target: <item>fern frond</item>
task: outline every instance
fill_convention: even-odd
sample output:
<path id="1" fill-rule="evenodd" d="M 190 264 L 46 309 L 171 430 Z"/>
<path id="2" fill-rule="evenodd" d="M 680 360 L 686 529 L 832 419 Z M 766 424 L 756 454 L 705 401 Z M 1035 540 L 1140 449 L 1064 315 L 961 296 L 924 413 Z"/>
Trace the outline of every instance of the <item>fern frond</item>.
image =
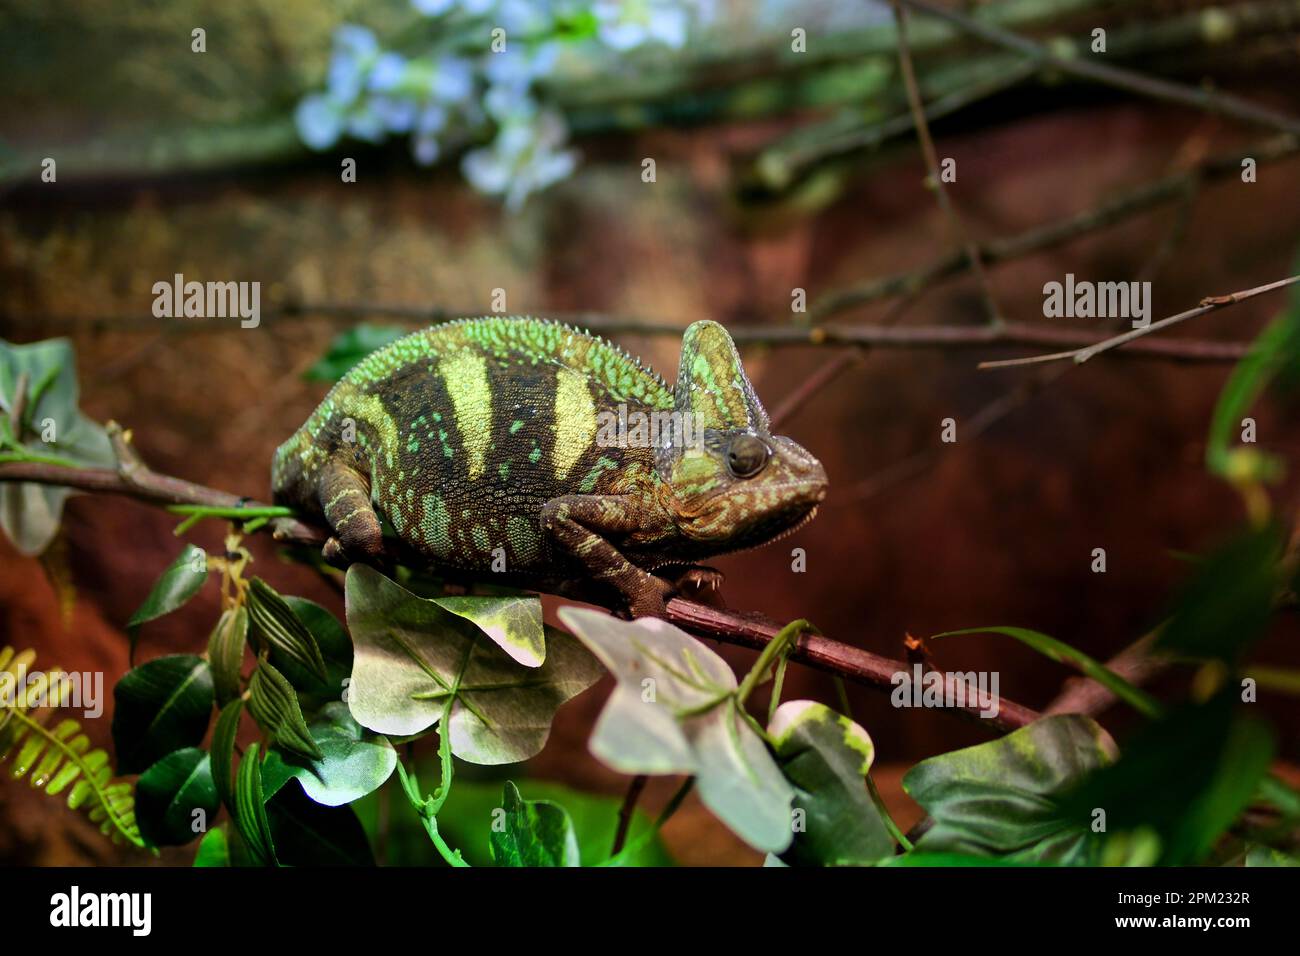
<path id="1" fill-rule="evenodd" d="M 62 719 L 51 729 L 46 725 L 54 711 L 65 703 L 72 686 L 60 668 L 28 676 L 37 655 L 30 649 L 19 654 L 6 645 L 0 652 L 0 763 L 11 757 L 13 779 L 28 778 L 32 786 L 57 796 L 68 789 L 67 804 L 72 809 L 86 808 L 90 819 L 117 843 L 121 838 L 143 848 L 144 844 L 135 821 L 133 784 L 125 781 L 113 781 L 107 752 L 92 747 L 75 719 Z"/>

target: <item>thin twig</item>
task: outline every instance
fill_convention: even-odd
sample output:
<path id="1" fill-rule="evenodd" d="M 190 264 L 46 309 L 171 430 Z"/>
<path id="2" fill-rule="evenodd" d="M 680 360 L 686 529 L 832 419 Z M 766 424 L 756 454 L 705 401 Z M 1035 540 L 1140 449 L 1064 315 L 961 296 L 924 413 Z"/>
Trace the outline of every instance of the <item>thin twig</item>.
<path id="1" fill-rule="evenodd" d="M 641 773 L 632 777 L 619 811 L 617 828 L 611 851 L 611 856 L 616 856 L 623 850 L 634 816 L 637 803 L 648 781 L 648 776 Z"/>
<path id="2" fill-rule="evenodd" d="M 851 350 L 843 352 L 827 361 L 805 380 L 801 384 L 797 389 L 785 398 L 770 415 L 770 427 L 775 430 L 819 392 L 825 388 L 851 366 L 861 362 L 863 356 L 857 351 Z"/>
<path id="3" fill-rule="evenodd" d="M 1300 133 L 1300 120 L 1236 96 L 1202 87 L 1195 87 L 1149 76 L 1140 72 L 1086 58 L 1086 54 L 1065 57 L 1055 55 L 1044 45 L 961 12 L 923 0 L 900 0 L 910 8 L 957 25 L 967 32 L 996 45 L 1023 53 L 1041 65 L 1150 98 L 1176 103 L 1291 133 Z"/>
<path id="4" fill-rule="evenodd" d="M 1300 274 L 1246 290 L 1226 295 L 1205 297 L 1197 307 L 1165 318 L 1141 328 L 1135 329 L 1090 345 L 1072 350 L 1014 359 L 983 362 L 977 367 L 984 369 L 1014 367 L 1046 363 L 1069 359 L 1078 364 L 1082 364 L 1097 355 L 1134 342 L 1150 334 L 1177 324 L 1236 304 L 1262 294 L 1295 284 L 1300 281 Z"/>
<path id="5" fill-rule="evenodd" d="M 984 266 L 978 245 L 972 241 L 945 188 L 937 154 L 917 82 L 908 39 L 907 14 L 898 0 L 891 0 L 898 36 L 898 56 L 909 107 L 928 174 L 928 184 L 934 191 L 940 207 L 948 221 L 954 240 L 962 249 L 981 289 L 989 322 L 998 323 L 1004 318 L 996 300 L 990 279 Z"/>

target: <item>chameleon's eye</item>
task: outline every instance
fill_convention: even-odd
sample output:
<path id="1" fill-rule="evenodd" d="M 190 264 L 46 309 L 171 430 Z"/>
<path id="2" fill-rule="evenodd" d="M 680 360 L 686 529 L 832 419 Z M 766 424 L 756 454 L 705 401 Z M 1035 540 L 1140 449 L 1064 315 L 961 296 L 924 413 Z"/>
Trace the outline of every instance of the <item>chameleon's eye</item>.
<path id="1" fill-rule="evenodd" d="M 766 464 L 771 452 L 766 443 L 751 435 L 740 435 L 731 442 L 727 451 L 727 461 L 730 472 L 737 478 L 749 478 L 758 474 Z"/>

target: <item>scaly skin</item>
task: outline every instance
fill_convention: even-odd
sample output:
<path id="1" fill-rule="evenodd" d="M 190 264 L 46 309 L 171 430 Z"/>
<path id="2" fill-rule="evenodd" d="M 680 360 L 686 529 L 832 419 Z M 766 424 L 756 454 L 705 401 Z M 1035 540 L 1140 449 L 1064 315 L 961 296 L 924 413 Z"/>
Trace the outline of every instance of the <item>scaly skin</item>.
<path id="1" fill-rule="evenodd" d="M 827 490 L 821 463 L 791 440 L 769 434 L 767 416 L 752 389 L 730 337 L 717 322 L 698 321 L 685 332 L 677 387 L 671 391 L 658 375 L 599 338 L 563 325 L 529 318 L 489 317 L 440 325 L 407 336 L 366 357 L 337 384 L 303 426 L 277 450 L 271 474 L 275 501 L 322 517 L 334 532 L 323 553 L 336 564 L 380 561 L 385 523 L 405 545 L 436 567 L 469 572 L 504 571 L 503 580 L 540 588 L 593 579 L 616 588 L 635 617 L 660 613 L 674 586 L 652 572 L 757 545 L 781 536 L 812 516 Z M 689 413 L 703 440 L 688 444 L 680 428 L 647 448 L 614 440 L 608 416 L 621 410 L 634 425 L 642 414 Z"/>

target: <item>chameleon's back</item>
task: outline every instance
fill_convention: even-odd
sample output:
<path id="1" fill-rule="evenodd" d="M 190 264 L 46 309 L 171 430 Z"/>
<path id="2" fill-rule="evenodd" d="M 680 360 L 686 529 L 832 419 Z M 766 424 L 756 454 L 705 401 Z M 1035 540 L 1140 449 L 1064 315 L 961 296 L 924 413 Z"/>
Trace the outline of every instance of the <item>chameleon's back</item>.
<path id="1" fill-rule="evenodd" d="M 404 541 L 440 563 L 469 568 L 487 567 L 496 548 L 505 547 L 508 567 L 522 571 L 544 567 L 553 558 L 538 529 L 538 515 L 543 503 L 562 494 L 614 494 L 631 483 L 653 481 L 654 449 L 618 447 L 597 440 L 599 412 L 672 410 L 674 397 L 661 378 L 607 342 L 563 325 L 529 318 L 490 317 L 440 325 L 407 336 L 366 357 L 339 382 L 302 427 L 276 452 L 272 478 L 276 500 L 316 514 L 329 507 L 325 474 L 344 465 L 370 481 L 370 501 Z"/>

